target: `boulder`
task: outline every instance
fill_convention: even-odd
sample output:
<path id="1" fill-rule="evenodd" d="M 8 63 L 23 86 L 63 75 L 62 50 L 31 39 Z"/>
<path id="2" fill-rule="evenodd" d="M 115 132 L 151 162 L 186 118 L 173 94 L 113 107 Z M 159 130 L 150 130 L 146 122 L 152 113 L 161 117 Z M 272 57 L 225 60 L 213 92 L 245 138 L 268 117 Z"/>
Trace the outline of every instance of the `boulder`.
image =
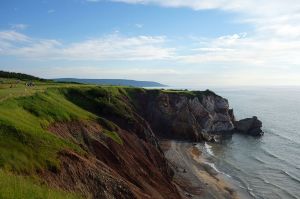
<path id="1" fill-rule="evenodd" d="M 261 130 L 262 126 L 262 122 L 255 116 L 251 117 L 253 118 L 248 118 L 240 120 L 241 121 L 236 121 L 234 125 L 235 125 L 235 129 L 237 132 L 249 135 L 256 136 L 261 136 L 265 133 Z"/>

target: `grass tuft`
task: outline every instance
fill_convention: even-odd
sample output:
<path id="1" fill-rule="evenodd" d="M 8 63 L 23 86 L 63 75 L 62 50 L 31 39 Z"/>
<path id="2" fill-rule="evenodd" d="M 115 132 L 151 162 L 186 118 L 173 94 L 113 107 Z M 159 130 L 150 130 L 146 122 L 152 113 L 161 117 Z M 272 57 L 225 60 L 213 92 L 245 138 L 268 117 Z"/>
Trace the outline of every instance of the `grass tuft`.
<path id="1" fill-rule="evenodd" d="M 121 145 L 123 145 L 123 141 L 119 135 L 117 135 L 119 134 L 113 131 L 104 130 L 104 135 L 110 138 L 117 143 Z"/>

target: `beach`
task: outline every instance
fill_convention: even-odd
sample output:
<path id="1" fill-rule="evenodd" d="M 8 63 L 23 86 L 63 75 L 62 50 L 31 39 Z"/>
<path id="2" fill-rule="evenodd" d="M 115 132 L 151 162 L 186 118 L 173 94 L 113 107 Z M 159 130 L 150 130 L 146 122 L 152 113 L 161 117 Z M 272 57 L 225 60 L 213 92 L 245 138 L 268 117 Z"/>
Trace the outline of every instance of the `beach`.
<path id="1" fill-rule="evenodd" d="M 205 159 L 202 155 L 202 152 L 197 148 L 195 144 L 187 142 L 171 141 L 161 141 L 160 144 L 169 162 L 175 173 L 174 176 L 174 182 L 180 191 L 183 198 L 208 199 L 218 198 L 219 199 L 236 199 L 240 198 L 240 197 L 235 189 L 234 185 L 227 181 L 223 178 L 222 174 L 218 173 L 214 168 L 207 163 Z"/>

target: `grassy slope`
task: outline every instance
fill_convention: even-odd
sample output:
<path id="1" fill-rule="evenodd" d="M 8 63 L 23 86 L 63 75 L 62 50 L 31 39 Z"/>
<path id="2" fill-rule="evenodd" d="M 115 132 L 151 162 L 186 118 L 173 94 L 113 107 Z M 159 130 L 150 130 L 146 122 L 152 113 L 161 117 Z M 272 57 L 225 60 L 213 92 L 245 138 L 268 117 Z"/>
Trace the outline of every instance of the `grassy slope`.
<path id="1" fill-rule="evenodd" d="M 49 189 L 48 187 L 40 185 L 32 179 L 14 175 L 12 173 L 6 172 L 0 170 L 0 198 L 3 199 L 24 199 L 28 198 L 33 199 L 77 199 L 82 198 L 79 196 L 74 194 L 62 192 L 63 191 L 53 189 Z"/>
<path id="2" fill-rule="evenodd" d="M 59 138 L 47 132 L 44 127 L 55 121 L 69 121 L 73 119 L 86 119 L 93 116 L 92 115 L 76 106 L 65 99 L 62 94 L 55 90 L 51 89 L 43 93 L 39 93 L 34 96 L 8 100 L 1 103 L 0 106 L 0 148 L 1 152 L 0 157 L 0 166 L 4 168 L 22 173 L 30 173 L 35 170 L 47 167 L 51 169 L 58 167 L 58 163 L 56 159 L 56 153 L 60 150 L 67 147 L 80 152 L 80 148 L 69 142 Z"/>
<path id="3" fill-rule="evenodd" d="M 3 101 L 7 99 L 25 96 L 29 96 L 34 94 L 38 92 L 42 92 L 49 88 L 59 88 L 82 87 L 86 87 L 86 85 L 82 85 L 69 83 L 61 83 L 61 84 L 50 82 L 41 82 L 35 81 L 36 86 L 34 87 L 26 87 L 25 85 L 26 81 L 22 81 L 14 79 L 0 78 L 0 102 Z"/>
<path id="4" fill-rule="evenodd" d="M 129 122 L 134 118 L 130 105 L 126 104 L 124 98 L 134 100 L 133 96 L 137 93 L 146 92 L 144 89 L 138 88 L 104 86 L 100 87 L 81 85 L 37 82 L 35 87 L 31 88 L 25 87 L 24 82 L 15 83 L 16 80 L 2 78 L 0 85 L 0 198 L 46 198 L 74 198 L 74 195 L 69 195 L 60 191 L 48 188 L 39 184 L 38 180 L 27 177 L 16 176 L 16 174 L 28 174 L 28 176 L 35 176 L 36 171 L 42 169 L 55 170 L 59 169 L 59 162 L 57 159 L 57 152 L 67 148 L 81 153 L 85 153 L 80 147 L 69 141 L 56 136 L 50 133 L 45 130 L 48 125 L 57 121 L 85 120 L 89 119 L 98 120 L 106 129 L 103 134 L 120 144 L 124 144 L 122 140 L 115 131 L 116 127 L 114 123 L 98 116 L 103 116 L 109 119 L 110 116 L 121 118 Z M 193 97 L 203 95 L 200 93 L 185 91 L 159 91 L 158 89 L 157 94 L 161 92 L 170 93 L 175 93 Z"/>
<path id="5" fill-rule="evenodd" d="M 84 153 L 78 146 L 66 140 L 64 140 L 46 131 L 44 127 L 55 121 L 67 121 L 75 119 L 82 119 L 95 118 L 94 115 L 82 109 L 68 101 L 60 91 L 56 89 L 48 89 L 43 92 L 39 92 L 32 96 L 15 98 L 11 98 L 0 103 L 0 166 L 3 170 L 0 174 L 0 198 L 46 198 L 74 198 L 74 196 L 63 193 L 56 190 L 52 190 L 38 184 L 29 179 L 12 175 L 11 172 L 17 173 L 34 175 L 35 171 L 42 169 L 56 170 L 59 169 L 59 162 L 56 157 L 57 152 L 63 149 L 68 148 L 80 153 Z M 9 92 L 3 89 L 1 93 Z"/>
<path id="6" fill-rule="evenodd" d="M 24 93 L 24 86 L 19 84 L 15 86 L 18 88 L 11 88 L 8 86 L 9 82 L 1 83 L 0 92 L 0 122 L 0 198 L 46 198 L 38 196 L 47 196 L 49 198 L 73 198 L 76 196 L 67 194 L 57 190 L 53 190 L 39 184 L 38 181 L 27 177 L 15 176 L 15 174 L 26 174 L 29 176 L 35 176 L 36 171 L 42 169 L 55 170 L 59 169 L 59 162 L 57 159 L 57 152 L 67 148 L 81 153 L 85 153 L 80 147 L 69 141 L 58 137 L 50 133 L 45 130 L 48 125 L 57 121 L 85 120 L 89 119 L 98 120 L 106 129 L 103 134 L 120 144 L 124 144 L 122 140 L 115 131 L 116 127 L 113 123 L 79 107 L 70 101 L 66 96 L 71 97 L 67 92 L 74 91 L 82 93 L 88 92 L 90 99 L 102 92 L 93 105 L 103 107 L 108 106 L 107 111 L 115 111 L 120 115 L 125 113 L 120 105 L 113 104 L 116 96 L 120 95 L 118 87 L 110 87 L 96 88 L 93 86 L 87 86 L 63 84 L 48 84 L 38 83 L 36 87 L 26 89 L 32 89 L 31 92 Z M 7 93 L 13 93 L 15 94 L 7 97 Z M 15 80 L 6 80 L 10 82 Z M 106 95 L 101 94 L 106 93 Z M 108 93 L 109 99 L 107 97 Z"/>

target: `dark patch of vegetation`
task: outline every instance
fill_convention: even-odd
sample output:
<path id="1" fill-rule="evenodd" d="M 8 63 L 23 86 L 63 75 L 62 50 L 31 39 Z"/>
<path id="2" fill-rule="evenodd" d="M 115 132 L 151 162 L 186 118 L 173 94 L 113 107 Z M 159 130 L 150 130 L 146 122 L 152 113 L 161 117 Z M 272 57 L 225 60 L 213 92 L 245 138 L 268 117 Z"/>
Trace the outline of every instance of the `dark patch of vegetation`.
<path id="1" fill-rule="evenodd" d="M 101 117 L 98 117 L 97 120 L 101 126 L 102 126 L 106 129 L 112 131 L 116 131 L 118 130 L 118 126 L 115 124 L 113 122 Z"/>
<path id="2" fill-rule="evenodd" d="M 52 80 L 48 80 L 40 78 L 34 76 L 21 73 L 10 72 L 4 71 L 0 71 L 0 77 L 3 78 L 12 78 L 22 80 L 43 81 L 43 82 L 50 81 Z"/>
<path id="3" fill-rule="evenodd" d="M 123 93 L 125 92 L 122 87 L 96 87 L 92 88 L 80 89 L 73 88 L 75 89 L 68 89 L 64 91 L 69 100 L 81 107 L 101 117 L 101 116 L 110 119 L 114 119 L 118 118 L 123 119 L 129 121 L 133 119 L 131 108 L 126 102 L 126 97 Z"/>
<path id="4" fill-rule="evenodd" d="M 146 89 L 142 88 L 131 87 L 127 87 L 122 90 L 127 92 L 124 92 L 124 95 L 128 96 L 128 97 L 133 105 L 136 107 L 139 107 L 140 103 L 139 101 L 142 95 L 146 94 Z"/>
<path id="5" fill-rule="evenodd" d="M 74 82 L 69 81 L 71 82 L 65 81 L 55 81 L 56 83 L 65 84 L 76 84 L 81 85 L 84 83 Z M 52 81 L 54 80 L 50 80 L 48 81 Z"/>
<path id="6" fill-rule="evenodd" d="M 213 96 L 217 96 L 214 92 L 209 90 L 201 91 L 191 91 L 186 89 L 182 90 L 172 89 L 168 89 L 170 90 L 158 90 L 158 92 L 172 94 L 180 95 L 190 98 L 198 97 L 200 101 L 202 100 L 203 96 L 207 96 L 211 95 Z"/>

